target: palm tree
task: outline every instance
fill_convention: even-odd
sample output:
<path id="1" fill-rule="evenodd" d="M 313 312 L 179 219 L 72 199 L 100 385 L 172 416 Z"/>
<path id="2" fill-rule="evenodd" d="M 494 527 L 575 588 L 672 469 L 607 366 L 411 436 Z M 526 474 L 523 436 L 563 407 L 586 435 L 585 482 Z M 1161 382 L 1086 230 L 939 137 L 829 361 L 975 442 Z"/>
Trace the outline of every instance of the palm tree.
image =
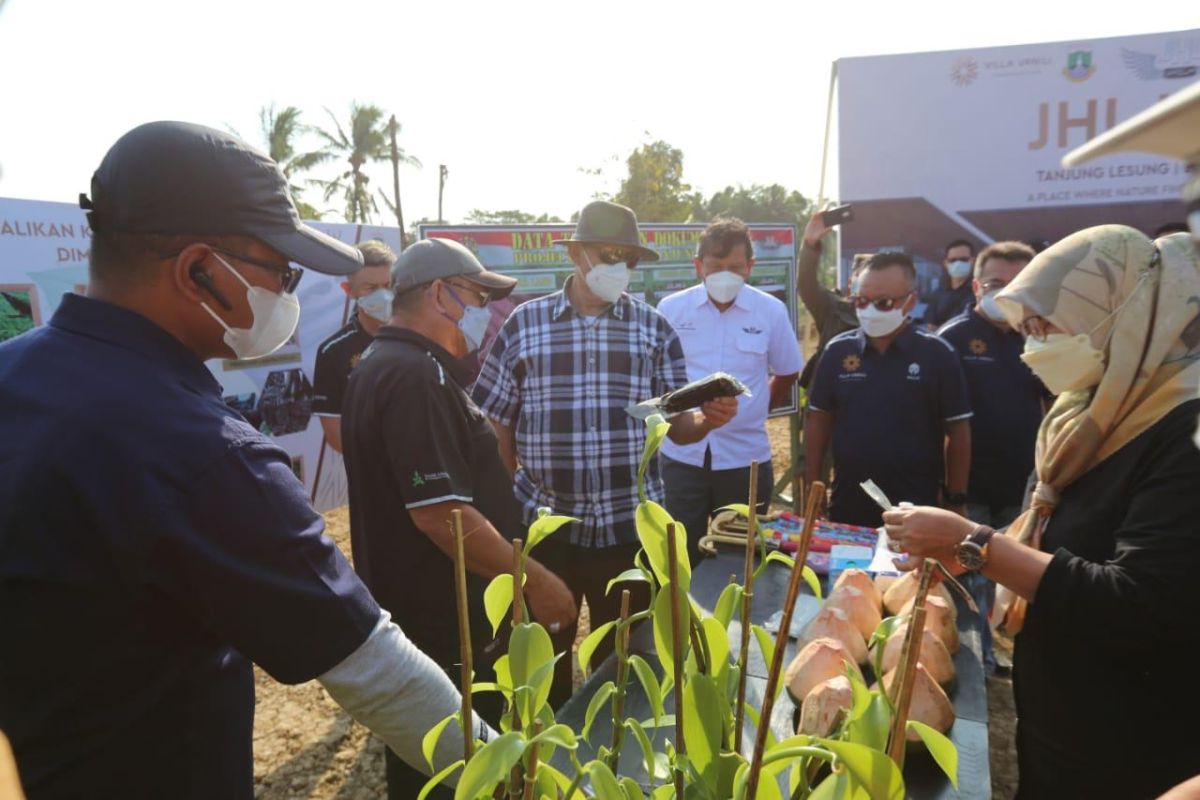
<path id="1" fill-rule="evenodd" d="M 321 213 L 302 199 L 303 188 L 294 182 L 295 178 L 332 158 L 333 154 L 323 150 L 300 153 L 296 152 L 296 139 L 311 129 L 300 122 L 301 111 L 292 105 L 277 111 L 275 104 L 260 108 L 260 130 L 270 157 L 278 163 L 289 184 L 289 191 L 302 218 L 309 219 L 320 219 Z"/>
<path id="2" fill-rule="evenodd" d="M 352 102 L 348 128 L 343 128 L 331 110 L 325 109 L 333 124 L 333 131 L 318 128 L 314 131 L 326 144 L 325 150 L 331 155 L 345 158 L 351 168 L 329 181 L 313 181 L 323 187 L 326 201 L 340 192 L 345 200 L 345 219 L 350 222 L 369 222 L 371 214 L 378 211 L 378 206 L 368 186 L 369 178 L 363 170 L 368 162 L 390 159 L 391 151 L 385 112 L 377 106 Z"/>

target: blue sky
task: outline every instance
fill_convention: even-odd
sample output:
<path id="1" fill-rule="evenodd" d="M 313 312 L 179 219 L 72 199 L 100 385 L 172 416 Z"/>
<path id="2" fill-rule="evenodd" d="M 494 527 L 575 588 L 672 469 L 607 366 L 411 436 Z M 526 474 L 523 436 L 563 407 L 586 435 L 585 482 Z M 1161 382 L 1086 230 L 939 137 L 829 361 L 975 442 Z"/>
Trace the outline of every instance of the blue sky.
<path id="1" fill-rule="evenodd" d="M 1139 16 L 1119 4 L 1017 0 L 988 4 L 960 2 L 741 2 L 723 5 L 670 0 L 591 2 L 298 2 L 134 0 L 8 0 L 0 12 L 0 75 L 4 76 L 3 122 L 0 126 L 0 196 L 69 201 L 85 188 L 105 149 L 124 131 L 146 120 L 172 118 L 234 128 L 256 141 L 259 108 L 271 102 L 302 107 L 309 122 L 325 124 L 325 106 L 344 117 L 352 100 L 377 103 L 401 119 L 402 145 L 425 165 L 401 171 L 406 218 L 436 217 L 438 163 L 447 163 L 446 218 L 459 221 L 472 207 L 569 214 L 598 192 L 615 190 L 627 152 L 650 136 L 667 140 L 685 153 L 685 178 L 708 194 L 732 183 L 781 183 L 813 197 L 817 190 L 830 63 L 838 57 L 994 46 L 1177 30 L 1200 25 L 1194 2 L 1159 2 Z M 375 186 L 391 188 L 389 172 L 382 165 L 371 170 Z M 602 176 L 584 174 L 580 168 L 604 168 Z"/>

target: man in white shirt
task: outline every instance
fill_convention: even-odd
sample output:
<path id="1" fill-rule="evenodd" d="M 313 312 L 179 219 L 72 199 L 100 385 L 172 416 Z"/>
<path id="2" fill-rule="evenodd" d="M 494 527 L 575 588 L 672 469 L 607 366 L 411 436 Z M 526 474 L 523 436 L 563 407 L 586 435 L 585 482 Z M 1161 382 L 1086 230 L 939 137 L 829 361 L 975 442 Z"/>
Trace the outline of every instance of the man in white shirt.
<path id="1" fill-rule="evenodd" d="M 662 449 L 667 511 L 687 529 L 690 559 L 694 562 L 700 557 L 696 545 L 705 534 L 711 513 L 724 505 L 749 502 L 749 463 L 759 461 L 757 499 L 760 513 L 769 505 L 773 483 L 770 445 L 765 426 L 770 406 L 784 402 L 802 367 L 803 357 L 784 302 L 745 283 L 755 262 L 748 226 L 738 219 L 714 219 L 699 239 L 695 268 L 702 283 L 664 298 L 658 308 L 682 341 L 689 382 L 721 370 L 736 377 L 748 386 L 752 396 L 740 398 L 738 416 L 700 442 L 682 445 L 666 440 Z"/>

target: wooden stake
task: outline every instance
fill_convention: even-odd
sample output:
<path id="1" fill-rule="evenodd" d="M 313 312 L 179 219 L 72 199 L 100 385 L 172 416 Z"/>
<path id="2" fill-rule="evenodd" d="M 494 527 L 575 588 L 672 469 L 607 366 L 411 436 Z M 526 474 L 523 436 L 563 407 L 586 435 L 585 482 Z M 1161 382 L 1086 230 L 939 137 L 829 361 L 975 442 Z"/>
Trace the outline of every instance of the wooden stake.
<path id="1" fill-rule="evenodd" d="M 675 729 L 677 758 L 686 754 L 686 745 L 684 737 L 683 668 L 684 655 L 682 642 L 681 615 L 679 604 L 677 557 L 676 526 L 673 522 L 667 525 L 668 551 L 668 564 L 672 635 L 673 659 L 673 674 L 675 698 Z M 674 775 L 676 800 L 684 800 L 684 773 L 676 764 Z"/>
<path id="2" fill-rule="evenodd" d="M 739 667 L 739 676 L 734 734 L 735 738 L 734 750 L 740 754 L 743 736 L 745 694 L 746 690 L 748 655 L 751 629 L 750 614 L 753 592 L 754 553 L 756 545 L 758 524 L 757 519 L 757 491 L 758 461 L 752 461 L 750 467 L 750 476 L 747 536 L 745 546 L 745 556 L 743 584 L 744 588 L 741 621 L 741 638 L 738 663 Z"/>
<path id="3" fill-rule="evenodd" d="M 524 623 L 523 572 L 523 539 L 514 539 L 512 544 L 513 548 L 513 566 L 512 570 L 513 582 L 512 624 L 515 626 Z M 523 766 L 518 758 L 510 773 L 509 788 L 508 792 L 510 800 L 517 800 L 521 797 L 523 790 Z M 521 731 L 522 723 L 518 709 L 515 689 L 511 712 L 511 731 Z"/>
<path id="4" fill-rule="evenodd" d="M 906 743 L 906 728 L 920 652 L 920 645 L 925 623 L 927 595 L 936 563 L 934 559 L 926 559 L 923 564 L 903 647 L 901 659 L 892 683 L 891 692 L 895 714 L 888 742 L 888 755 L 903 769 Z M 883 684 L 883 676 L 879 676 L 881 687 Z"/>
<path id="5" fill-rule="evenodd" d="M 455 555 L 455 576 L 460 648 L 462 707 L 461 711 L 464 746 L 464 761 L 469 763 L 473 754 L 474 732 L 471 687 L 473 676 L 473 658 L 470 632 L 462 517 L 461 509 L 452 509 L 451 520 L 456 544 Z"/>
<path id="6" fill-rule="evenodd" d="M 790 636 L 791 623 L 814 527 L 820 513 L 825 489 L 822 483 L 815 481 L 811 488 L 799 543 L 782 612 L 782 616 L 768 675 L 763 703 L 761 708 L 747 784 L 746 798 L 755 798 L 769 727 L 784 657 Z"/>
<path id="7" fill-rule="evenodd" d="M 534 794 L 536 786 L 536 774 L 538 766 L 538 747 L 532 747 L 524 778 L 524 789 L 523 800 L 534 800 Z M 541 732 L 543 725 L 542 720 L 537 720 L 533 722 L 532 731 L 532 736 L 535 737 Z"/>
<path id="8" fill-rule="evenodd" d="M 629 668 L 629 626 L 620 628 L 614 637 L 614 644 L 617 666 L 616 690 L 613 697 L 612 714 L 613 727 L 610 753 L 606 764 L 616 774 L 620 753 L 623 744 L 625 727 L 623 723 L 625 702 Z M 626 623 L 630 613 L 630 590 L 622 590 L 620 613 L 620 623 Z"/>

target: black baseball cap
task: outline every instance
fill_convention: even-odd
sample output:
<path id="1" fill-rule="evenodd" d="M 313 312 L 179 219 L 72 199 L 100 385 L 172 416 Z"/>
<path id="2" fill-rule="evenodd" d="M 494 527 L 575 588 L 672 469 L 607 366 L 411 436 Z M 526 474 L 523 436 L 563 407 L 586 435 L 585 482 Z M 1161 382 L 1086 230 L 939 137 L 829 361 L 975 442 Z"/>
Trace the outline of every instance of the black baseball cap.
<path id="1" fill-rule="evenodd" d="M 167 235 L 250 235 L 284 254 L 290 261 L 326 274 L 347 275 L 363 267 L 360 251 L 302 223 L 290 196 L 287 180 L 274 160 L 229 133 L 187 122 L 161 121 L 140 125 L 120 137 L 106 154 L 91 180 L 91 197 L 80 194 L 80 206 L 87 210 L 92 230 Z"/>

